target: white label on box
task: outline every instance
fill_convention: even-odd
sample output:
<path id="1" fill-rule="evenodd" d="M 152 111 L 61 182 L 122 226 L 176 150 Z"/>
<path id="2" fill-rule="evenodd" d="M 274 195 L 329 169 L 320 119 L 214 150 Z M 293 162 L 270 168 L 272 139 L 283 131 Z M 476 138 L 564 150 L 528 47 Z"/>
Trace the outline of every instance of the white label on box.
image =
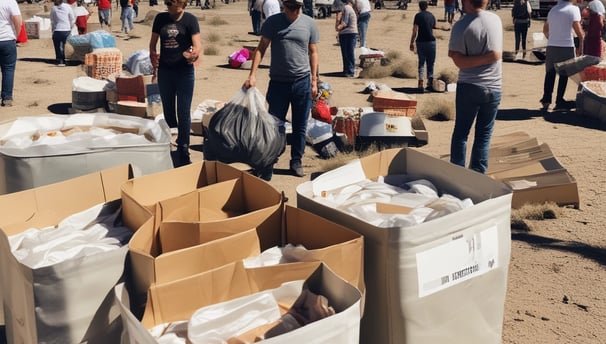
<path id="1" fill-rule="evenodd" d="M 496 225 L 479 232 L 474 233 L 470 236 L 462 236 L 452 241 L 416 254 L 418 277 L 419 298 L 427 296 L 498 268 L 499 264 L 498 257 L 498 234 Z"/>

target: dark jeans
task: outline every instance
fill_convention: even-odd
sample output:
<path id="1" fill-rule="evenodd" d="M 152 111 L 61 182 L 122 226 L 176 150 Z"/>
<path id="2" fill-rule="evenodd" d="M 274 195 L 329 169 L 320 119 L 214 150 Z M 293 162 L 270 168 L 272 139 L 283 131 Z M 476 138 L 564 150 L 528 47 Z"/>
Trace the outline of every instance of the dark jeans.
<path id="1" fill-rule="evenodd" d="M 516 52 L 519 51 L 520 45 L 521 42 L 522 50 L 526 50 L 526 43 L 528 30 L 529 26 L 528 23 L 515 23 L 514 26 L 515 49 Z"/>
<path id="2" fill-rule="evenodd" d="M 548 46 L 546 50 L 546 59 L 545 64 L 546 72 L 544 82 L 544 89 L 543 96 L 541 100 L 542 103 L 551 103 L 553 90 L 554 89 L 555 79 L 557 73 L 554 66 L 555 63 L 561 62 L 575 57 L 575 49 L 572 47 L 560 47 Z M 565 102 L 564 96 L 567 86 L 568 76 L 564 75 L 560 75 L 559 78 L 556 99 L 556 103 L 560 103 Z"/>
<path id="3" fill-rule="evenodd" d="M 55 56 L 58 63 L 65 63 L 65 46 L 67 39 L 71 33 L 70 31 L 53 31 L 52 38 L 55 52 Z"/>
<path id="4" fill-rule="evenodd" d="M 190 114 L 194 88 L 195 78 L 195 73 L 193 65 L 184 68 L 174 69 L 167 69 L 159 68 L 158 73 L 158 85 L 162 102 L 164 117 L 169 127 L 174 128 L 178 128 L 178 134 L 176 142 L 179 147 L 189 146 L 190 142 L 191 118 Z"/>
<path id="5" fill-rule="evenodd" d="M 423 80 L 425 72 L 425 66 L 427 66 L 427 78 L 432 79 L 434 75 L 434 69 L 436 54 L 436 41 L 430 41 L 428 42 L 416 42 L 418 59 L 418 70 L 419 80 Z"/>
<path id="6" fill-rule="evenodd" d="M 16 40 L 9 40 L 7 41 L 0 41 L 0 68 L 2 76 L 1 93 L 0 95 L 2 100 L 6 99 L 9 100 L 13 98 L 14 77 L 17 59 L 17 55 Z"/>
<path id="7" fill-rule="evenodd" d="M 289 106 L 291 107 L 291 120 L 292 128 L 291 151 L 291 157 L 290 164 L 296 163 L 300 163 L 303 156 L 306 144 L 306 138 L 307 124 L 311 108 L 311 76 L 307 76 L 293 82 L 281 82 L 270 80 L 268 87 L 266 98 L 269 105 L 268 112 L 282 121 L 286 121 L 286 117 Z"/>
<path id="8" fill-rule="evenodd" d="M 339 34 L 339 41 L 341 52 L 343 64 L 343 73 L 347 76 L 354 76 L 355 70 L 355 49 L 357 37 L 357 33 L 353 33 L 349 34 Z"/>
<path id="9" fill-rule="evenodd" d="M 255 10 L 251 10 L 250 12 L 252 24 L 253 32 L 255 34 L 260 34 L 261 26 L 261 16 L 263 14 L 259 11 Z"/>
<path id="10" fill-rule="evenodd" d="M 502 92 L 488 89 L 484 87 L 472 84 L 458 83 L 456 91 L 456 115 L 455 124 L 451 140 L 451 154 L 450 159 L 451 163 L 465 167 L 466 163 L 467 139 L 475 119 L 475 130 L 469 168 L 481 173 L 485 173 L 487 169 L 488 165 L 490 142 Z"/>

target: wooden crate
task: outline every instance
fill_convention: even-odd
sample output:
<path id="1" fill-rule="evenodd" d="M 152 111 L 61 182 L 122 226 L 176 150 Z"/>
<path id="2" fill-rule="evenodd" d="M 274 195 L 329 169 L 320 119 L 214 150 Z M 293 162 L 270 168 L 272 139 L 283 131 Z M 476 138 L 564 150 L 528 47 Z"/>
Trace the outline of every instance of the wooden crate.
<path id="1" fill-rule="evenodd" d="M 373 96 L 373 110 L 375 111 L 389 113 L 391 115 L 401 115 L 410 117 L 414 117 L 416 113 L 417 101 L 415 97 L 404 93 L 389 90 L 387 91 L 377 91 Z"/>

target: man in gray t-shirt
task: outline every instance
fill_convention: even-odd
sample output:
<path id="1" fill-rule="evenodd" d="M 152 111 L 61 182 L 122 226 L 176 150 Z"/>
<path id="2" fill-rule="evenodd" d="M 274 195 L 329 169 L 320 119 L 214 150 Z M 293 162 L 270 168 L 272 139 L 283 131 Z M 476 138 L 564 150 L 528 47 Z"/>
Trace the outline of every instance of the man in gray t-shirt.
<path id="1" fill-rule="evenodd" d="M 312 101 L 317 95 L 318 57 L 317 44 L 319 40 L 319 33 L 313 18 L 302 14 L 301 8 L 304 0 L 283 0 L 284 11 L 267 18 L 261 29 L 261 38 L 253 56 L 251 71 L 248 78 L 244 84 L 245 88 L 256 87 L 256 73 L 267 48 L 271 43 L 271 61 L 269 74 L 270 78 L 266 98 L 269 105 L 268 112 L 285 123 L 289 107 L 291 108 L 291 118 L 292 132 L 290 169 L 293 174 L 300 177 L 305 175 L 302 165 L 302 158 L 304 154 L 307 123 L 311 108 Z M 266 171 L 257 171 L 258 176 L 266 180 L 270 180 L 273 173 L 271 169 Z"/>
<path id="2" fill-rule="evenodd" d="M 498 108 L 501 98 L 502 68 L 501 60 L 503 41 L 503 32 L 500 17 L 493 13 L 484 10 L 488 0 L 463 0 L 462 2 L 466 15 L 454 24 L 451 33 L 448 56 L 452 58 L 459 71 L 456 94 L 456 115 L 455 124 L 451 140 L 451 151 L 450 162 L 465 167 L 466 161 L 467 140 L 472 126 L 475 120 L 474 141 L 470 159 L 469 168 L 484 174 L 487 170 L 490 141 Z"/>

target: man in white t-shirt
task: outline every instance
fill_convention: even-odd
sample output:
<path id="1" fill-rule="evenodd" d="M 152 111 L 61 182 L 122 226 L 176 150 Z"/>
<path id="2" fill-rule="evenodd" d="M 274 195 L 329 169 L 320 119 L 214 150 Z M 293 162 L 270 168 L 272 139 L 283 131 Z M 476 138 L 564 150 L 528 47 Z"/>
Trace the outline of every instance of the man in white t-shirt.
<path id="1" fill-rule="evenodd" d="M 280 4 L 279 0 L 265 0 L 263 1 L 262 12 L 262 18 L 261 25 L 263 25 L 264 21 L 268 18 L 273 15 L 281 12 Z"/>
<path id="2" fill-rule="evenodd" d="M 552 95 L 556 76 L 555 63 L 561 62 L 575 57 L 575 47 L 573 33 L 574 30 L 579 42 L 576 48 L 576 56 L 581 56 L 583 49 L 584 33 L 581 24 L 581 18 L 580 9 L 568 0 L 559 0 L 557 4 L 549 11 L 548 16 L 543 28 L 543 32 L 548 39 L 545 66 L 546 70 L 543 95 L 540 101 L 542 106 L 542 110 L 547 110 L 552 101 Z M 569 102 L 564 99 L 564 95 L 566 90 L 568 77 L 560 74 L 556 96 L 556 104 L 554 110 L 562 110 L 574 107 L 574 102 Z"/>
<path id="3" fill-rule="evenodd" d="M 360 47 L 367 47 L 366 42 L 366 35 L 368 27 L 369 22 L 371 18 L 371 6 L 369 0 L 355 0 L 355 8 L 357 16 L 357 21 L 359 37 Z"/>

